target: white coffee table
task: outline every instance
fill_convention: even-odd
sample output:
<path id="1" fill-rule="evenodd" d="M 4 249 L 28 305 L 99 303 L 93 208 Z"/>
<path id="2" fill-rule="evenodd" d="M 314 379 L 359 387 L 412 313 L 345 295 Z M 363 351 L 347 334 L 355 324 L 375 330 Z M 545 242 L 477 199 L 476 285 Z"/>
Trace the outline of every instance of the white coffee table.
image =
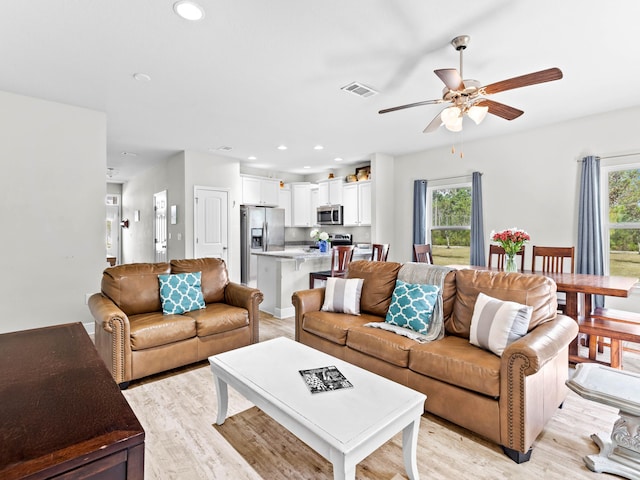
<path id="1" fill-rule="evenodd" d="M 611 434 L 601 433 L 591 435 L 592 439 L 600 449 L 600 454 L 584 456 L 584 461 L 587 467 L 594 472 L 609 472 L 629 479 L 640 480 L 640 375 L 593 363 L 581 363 L 576 366 L 576 374 L 566 382 L 567 386 L 584 398 L 617 408 L 620 416 L 615 423 Z"/>
<path id="2" fill-rule="evenodd" d="M 334 479 L 354 479 L 357 464 L 399 432 L 403 431 L 403 454 L 405 469 L 410 479 L 418 479 L 416 452 L 420 420 L 424 407 L 425 395 L 331 356 L 284 337 L 281 337 L 209 357 L 218 395 L 218 413 L 216 424 L 222 425 L 227 415 L 228 400 L 227 385 L 232 387 L 333 464 Z M 335 365 L 354 387 L 313 394 L 308 388 L 298 370 Z"/>

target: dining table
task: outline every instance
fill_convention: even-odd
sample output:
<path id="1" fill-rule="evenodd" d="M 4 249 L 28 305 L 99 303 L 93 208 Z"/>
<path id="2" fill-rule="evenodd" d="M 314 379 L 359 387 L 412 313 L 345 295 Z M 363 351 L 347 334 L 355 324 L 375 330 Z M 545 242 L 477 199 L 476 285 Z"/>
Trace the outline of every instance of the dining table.
<path id="1" fill-rule="evenodd" d="M 561 272 L 563 273 L 524 270 L 519 273 L 522 273 L 546 276 L 556 283 L 558 292 L 564 292 L 566 296 L 566 305 L 564 314 L 579 322 L 593 312 L 594 296 L 601 295 L 615 297 L 628 297 L 638 281 L 636 277 L 616 276 Z M 579 359 L 578 350 L 578 339 L 577 338 L 569 345 L 569 356 L 572 361 Z M 449 265 L 457 269 L 473 269 L 478 270 L 501 271 L 500 269 L 492 267 L 461 265 Z"/>

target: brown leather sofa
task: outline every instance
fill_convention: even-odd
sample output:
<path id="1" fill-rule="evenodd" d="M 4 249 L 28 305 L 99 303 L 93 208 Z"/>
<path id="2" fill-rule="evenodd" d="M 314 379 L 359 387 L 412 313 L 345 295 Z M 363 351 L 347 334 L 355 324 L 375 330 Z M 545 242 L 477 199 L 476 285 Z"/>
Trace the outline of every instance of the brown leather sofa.
<path id="1" fill-rule="evenodd" d="M 202 360 L 215 354 L 258 342 L 259 332 L 259 305 L 263 299 L 262 292 L 230 281 L 224 261 L 214 258 L 195 259 L 173 260 L 169 263 L 145 263 L 127 264 L 104 269 L 100 293 L 93 294 L 89 300 L 89 308 L 95 320 L 95 342 L 97 350 L 121 388 L 126 388 L 130 381 Z M 163 315 L 158 275 L 163 274 L 201 272 L 201 285 L 206 308 L 181 314 Z"/>
<path id="2" fill-rule="evenodd" d="M 389 307 L 396 279 L 420 284 L 420 265 L 413 263 L 403 265 L 391 262 L 356 261 L 350 264 L 346 278 L 363 278 L 360 316 L 321 311 L 324 299 L 324 288 L 295 292 L 292 298 L 295 309 L 295 339 L 300 342 L 345 360 L 426 394 L 425 410 L 470 430 L 502 446 L 506 454 L 518 463 L 529 460 L 533 443 L 564 399 L 568 391 L 564 384 L 568 374 L 568 346 L 578 333 L 577 323 L 569 317 L 557 314 L 556 284 L 545 276 L 474 270 L 450 271 L 445 278 L 442 291 L 445 338 L 428 343 L 421 343 L 385 330 L 362 326 L 369 322 L 382 322 Z M 527 334 L 507 347 L 501 357 L 469 343 L 471 320 L 476 299 L 480 291 L 492 297 L 532 306 L 533 310 Z"/>

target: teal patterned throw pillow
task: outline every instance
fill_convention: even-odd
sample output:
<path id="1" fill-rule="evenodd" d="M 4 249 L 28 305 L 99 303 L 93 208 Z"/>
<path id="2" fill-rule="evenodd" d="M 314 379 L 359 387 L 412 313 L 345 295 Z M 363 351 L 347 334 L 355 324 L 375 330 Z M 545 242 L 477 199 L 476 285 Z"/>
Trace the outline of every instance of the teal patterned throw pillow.
<path id="1" fill-rule="evenodd" d="M 159 275 L 160 289 L 160 293 L 163 310 L 163 314 L 181 314 L 186 312 L 205 308 L 205 304 L 201 287 L 201 272 L 194 272 L 192 273 L 170 274 Z"/>
<path id="2" fill-rule="evenodd" d="M 425 335 L 428 333 L 428 329 L 431 318 L 439 293 L 439 287 L 427 284 L 412 284 L 404 282 L 400 280 L 396 280 L 396 285 L 392 297 L 391 303 L 386 316 L 385 322 L 394 325 L 410 329 Z"/>

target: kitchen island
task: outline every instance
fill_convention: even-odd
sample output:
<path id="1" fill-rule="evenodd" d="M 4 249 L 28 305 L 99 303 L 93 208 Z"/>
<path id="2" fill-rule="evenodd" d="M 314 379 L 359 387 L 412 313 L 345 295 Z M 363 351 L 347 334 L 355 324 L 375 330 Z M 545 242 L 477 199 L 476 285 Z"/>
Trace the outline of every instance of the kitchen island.
<path id="1" fill-rule="evenodd" d="M 263 292 L 264 299 L 260 306 L 260 310 L 267 312 L 277 318 L 285 318 L 294 316 L 295 311 L 290 299 L 295 291 L 309 289 L 309 273 L 317 271 L 328 271 L 331 267 L 331 252 L 321 253 L 316 249 L 301 249 L 270 252 L 257 252 L 252 254 L 257 256 L 257 288 Z M 355 248 L 353 260 L 371 259 L 371 250 Z"/>

